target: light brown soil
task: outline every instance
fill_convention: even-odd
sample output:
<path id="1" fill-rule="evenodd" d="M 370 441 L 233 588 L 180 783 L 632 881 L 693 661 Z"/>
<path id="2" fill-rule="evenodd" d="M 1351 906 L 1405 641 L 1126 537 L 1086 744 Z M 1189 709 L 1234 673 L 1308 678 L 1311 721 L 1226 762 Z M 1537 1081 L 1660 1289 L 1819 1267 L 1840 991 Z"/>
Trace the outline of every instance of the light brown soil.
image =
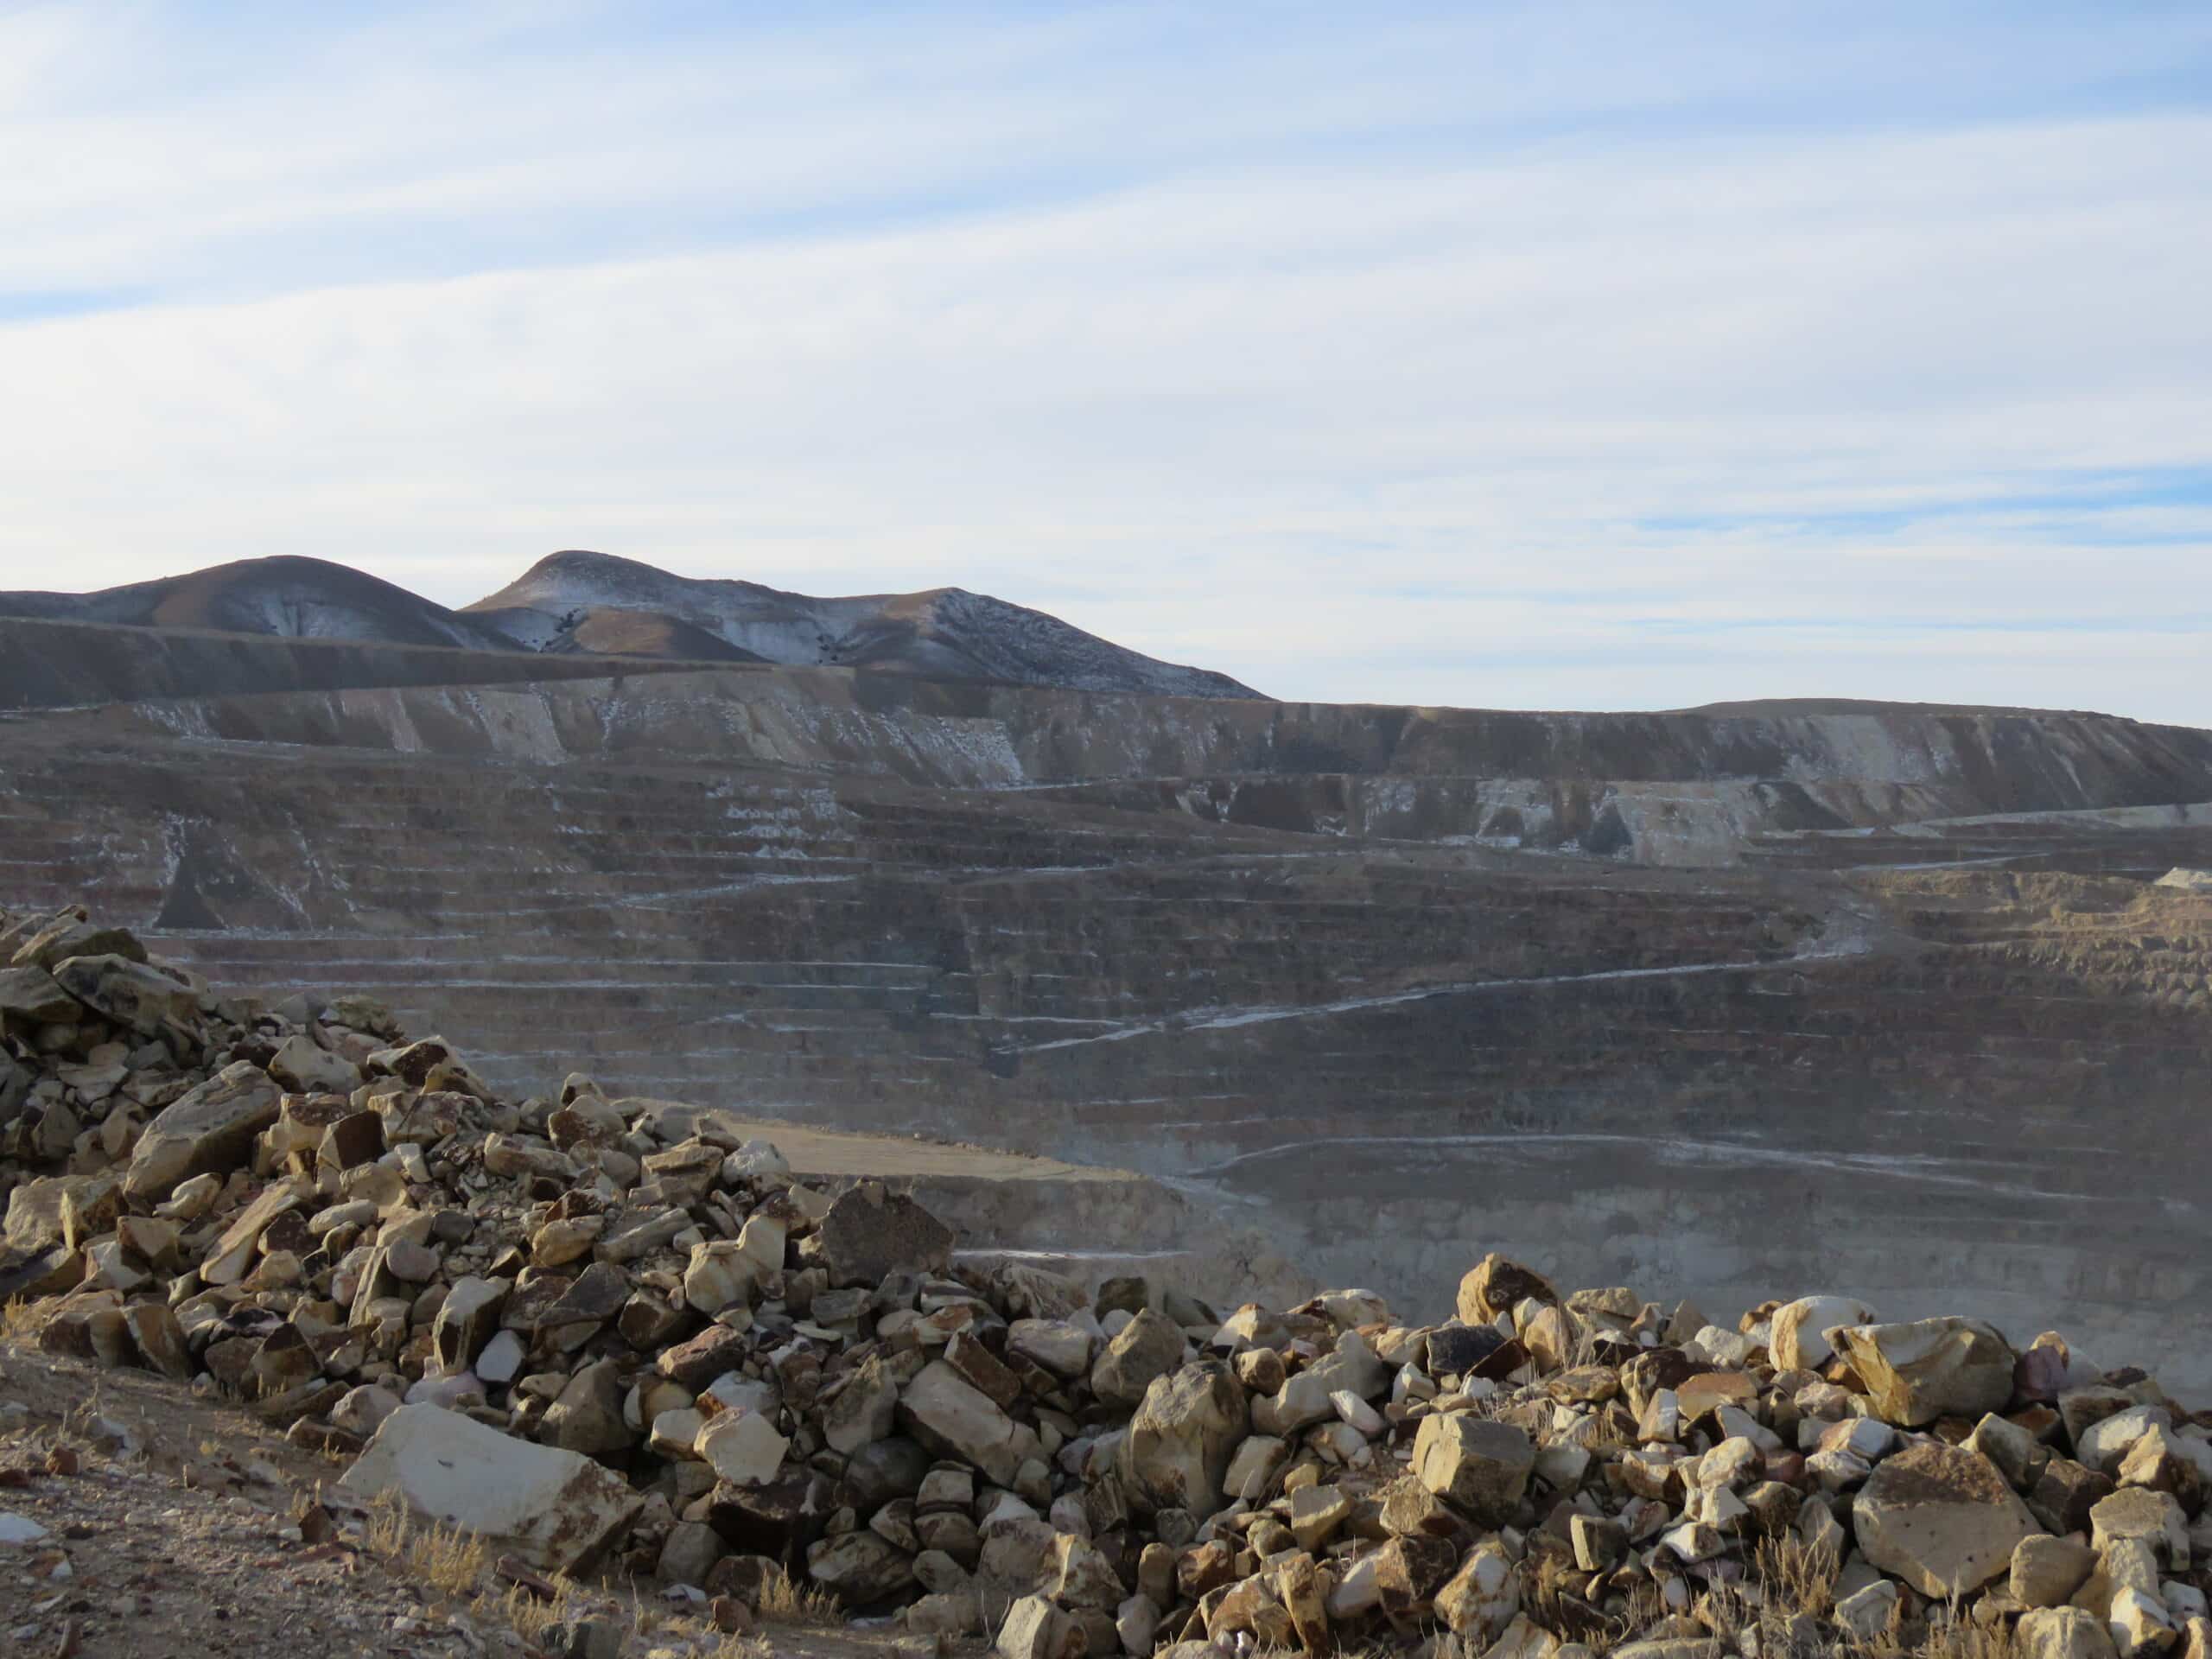
<path id="1" fill-rule="evenodd" d="M 0 1517 L 28 1518 L 48 1535 L 24 1545 L 0 1542 L 0 1653 L 37 1659 L 340 1659 L 352 1656 L 455 1656 L 468 1659 L 526 1659 L 543 1651 L 518 1629 L 509 1608 L 518 1595 L 489 1560 L 467 1561 L 466 1548 L 443 1556 L 472 1570 L 466 1587 L 442 1591 L 429 1581 L 437 1562 L 420 1535 L 395 1543 L 391 1517 L 342 1507 L 334 1489 L 342 1464 L 294 1447 L 242 1412 L 145 1373 L 106 1370 L 39 1352 L 19 1337 L 0 1339 Z M 706 1624 L 702 1609 L 671 1605 L 654 1585 L 570 1586 L 563 1611 L 611 1618 L 627 1631 L 624 1655 L 674 1659 L 885 1659 L 934 1654 L 933 1645 L 888 1631 L 768 1628 L 727 1638 Z M 321 1497 L 329 1498 L 330 1535 L 314 1542 L 299 1523 Z"/>
<path id="2" fill-rule="evenodd" d="M 982 1180 L 1126 1181 L 1142 1179 L 1131 1171 L 1093 1165 L 1077 1165 L 1047 1156 L 1001 1150 L 943 1140 L 827 1130 L 785 1121 L 742 1116 L 725 1109 L 685 1107 L 685 1121 L 707 1121 L 747 1139 L 760 1138 L 771 1141 L 785 1158 L 794 1173 L 802 1176 L 882 1176 L 893 1172 L 902 1179 L 966 1178 Z"/>

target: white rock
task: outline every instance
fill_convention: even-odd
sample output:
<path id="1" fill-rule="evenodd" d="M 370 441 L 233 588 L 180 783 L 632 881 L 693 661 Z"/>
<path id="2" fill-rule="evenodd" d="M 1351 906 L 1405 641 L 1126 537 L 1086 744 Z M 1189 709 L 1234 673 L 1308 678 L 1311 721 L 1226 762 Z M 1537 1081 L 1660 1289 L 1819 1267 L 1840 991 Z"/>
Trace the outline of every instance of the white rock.
<path id="1" fill-rule="evenodd" d="M 759 1485 L 773 1478 L 790 1444 L 766 1416 L 749 1411 L 722 1411 L 709 1420 L 699 1431 L 694 1443 L 695 1454 L 711 1466 L 719 1478 L 741 1485 Z"/>
<path id="2" fill-rule="evenodd" d="M 391 1414 L 338 1485 L 365 1498 L 394 1491 L 416 1515 L 482 1535 L 493 1553 L 512 1553 L 545 1571 L 575 1573 L 589 1566 L 628 1526 L 645 1500 L 624 1478 L 582 1455 L 522 1441 L 461 1414 L 427 1405 L 411 1405 Z"/>
<path id="3" fill-rule="evenodd" d="M 47 1529 L 29 1517 L 10 1511 L 0 1511 L 0 1544 L 22 1545 L 38 1542 L 48 1535 Z"/>
<path id="4" fill-rule="evenodd" d="M 1878 1319 L 1874 1309 L 1856 1299 L 1829 1294 L 1802 1297 L 1777 1310 L 1770 1321 L 1770 1356 L 1777 1370 L 1815 1370 L 1835 1352 L 1825 1332 L 1836 1326 L 1872 1324 Z"/>
<path id="5" fill-rule="evenodd" d="M 1341 1421 L 1370 1440 L 1378 1437 L 1387 1429 L 1387 1423 L 1379 1413 L 1357 1394 L 1349 1389 L 1338 1389 L 1332 1392 L 1329 1398 Z"/>
<path id="6" fill-rule="evenodd" d="M 1870 1642 L 1885 1631 L 1899 1600 L 1899 1587 L 1892 1581 L 1885 1580 L 1864 1587 L 1837 1604 L 1834 1611 L 1836 1620 L 1859 1638 Z"/>
<path id="7" fill-rule="evenodd" d="M 1013 1321 L 1008 1328 L 1006 1344 L 1008 1353 L 1024 1357 L 1058 1376 L 1068 1379 L 1086 1371 L 1090 1361 L 1093 1338 L 1090 1332 L 1071 1319 L 1022 1319 Z"/>

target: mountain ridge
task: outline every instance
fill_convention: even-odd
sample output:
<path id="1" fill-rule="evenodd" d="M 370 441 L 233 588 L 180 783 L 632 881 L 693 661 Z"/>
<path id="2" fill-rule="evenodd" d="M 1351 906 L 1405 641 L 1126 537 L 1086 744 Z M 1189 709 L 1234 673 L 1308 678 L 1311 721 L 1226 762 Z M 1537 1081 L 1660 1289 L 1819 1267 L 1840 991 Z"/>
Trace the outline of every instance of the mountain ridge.
<path id="1" fill-rule="evenodd" d="M 954 586 L 909 593 L 817 597 L 742 580 L 683 577 L 636 560 L 582 550 L 565 550 L 541 559 L 515 582 L 462 610 L 524 643 L 545 640 L 568 619 L 606 609 L 660 616 L 704 632 L 760 660 L 794 666 L 874 667 L 932 677 L 973 678 L 1090 690 L 1259 699 L 1262 695 L 1224 674 L 1146 657 L 1039 611 Z"/>
<path id="2" fill-rule="evenodd" d="M 1089 633 L 1047 613 L 956 588 L 823 600 L 744 581 L 687 578 L 620 556 L 569 549 L 539 560 L 517 581 L 458 611 L 348 565 L 291 554 L 236 561 L 170 576 L 83 593 L 37 590 L 0 592 L 0 619 L 310 640 L 643 662 L 872 668 L 919 677 L 1141 694 L 1263 700 L 1261 693 L 1215 671 L 1160 661 Z"/>

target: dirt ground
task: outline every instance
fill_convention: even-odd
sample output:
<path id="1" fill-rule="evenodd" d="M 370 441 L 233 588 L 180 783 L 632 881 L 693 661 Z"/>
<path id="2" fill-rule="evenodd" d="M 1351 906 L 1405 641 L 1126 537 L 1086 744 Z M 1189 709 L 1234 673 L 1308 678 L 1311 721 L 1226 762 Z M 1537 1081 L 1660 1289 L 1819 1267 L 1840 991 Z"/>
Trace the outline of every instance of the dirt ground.
<path id="1" fill-rule="evenodd" d="M 18 1337 L 0 1339 L 0 1653 L 35 1659 L 295 1659 L 304 1649 L 320 1659 L 371 1655 L 526 1659 L 560 1653 L 556 1620 L 597 1617 L 619 1627 L 624 1659 L 927 1659 L 935 1644 L 887 1630 L 768 1626 L 731 1637 L 714 1629 L 704 1608 L 671 1601 L 659 1586 L 554 1584 L 551 1604 L 467 1541 L 403 1528 L 397 1512 L 350 1507 L 334 1488 L 343 1464 L 295 1447 L 242 1411 L 143 1372 L 105 1370 L 41 1353 Z"/>
<path id="2" fill-rule="evenodd" d="M 702 1119 L 747 1140 L 756 1137 L 770 1141 L 785 1157 L 794 1173 L 804 1176 L 880 1176 L 890 1172 L 916 1179 L 943 1177 L 1032 1181 L 1130 1181 L 1144 1179 L 1128 1170 L 1096 1165 L 1078 1165 L 1042 1155 L 1002 1150 L 944 1140 L 829 1130 L 782 1120 L 743 1115 L 723 1109 L 695 1107 L 670 1102 L 658 1115 L 665 1121 L 687 1125 Z"/>

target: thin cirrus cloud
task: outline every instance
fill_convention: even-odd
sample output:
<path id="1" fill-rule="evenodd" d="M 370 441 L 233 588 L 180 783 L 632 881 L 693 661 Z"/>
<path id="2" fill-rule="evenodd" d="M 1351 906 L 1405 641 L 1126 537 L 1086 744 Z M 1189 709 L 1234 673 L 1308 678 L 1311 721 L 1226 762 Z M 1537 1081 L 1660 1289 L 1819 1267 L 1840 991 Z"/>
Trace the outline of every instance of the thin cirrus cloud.
<path id="1" fill-rule="evenodd" d="M 41 6 L 0 14 L 0 365 L 16 394 L 0 407 L 0 586 L 99 586 L 260 553 L 336 557 L 460 604 L 556 546 L 593 545 L 682 569 L 823 592 L 959 584 L 1046 607 L 1107 636 L 1300 698 L 1547 707 L 1655 707 L 1787 694 L 2072 706 L 2212 725 L 2212 27 L 2191 8 L 1892 7 L 487 8 L 334 10 Z"/>

